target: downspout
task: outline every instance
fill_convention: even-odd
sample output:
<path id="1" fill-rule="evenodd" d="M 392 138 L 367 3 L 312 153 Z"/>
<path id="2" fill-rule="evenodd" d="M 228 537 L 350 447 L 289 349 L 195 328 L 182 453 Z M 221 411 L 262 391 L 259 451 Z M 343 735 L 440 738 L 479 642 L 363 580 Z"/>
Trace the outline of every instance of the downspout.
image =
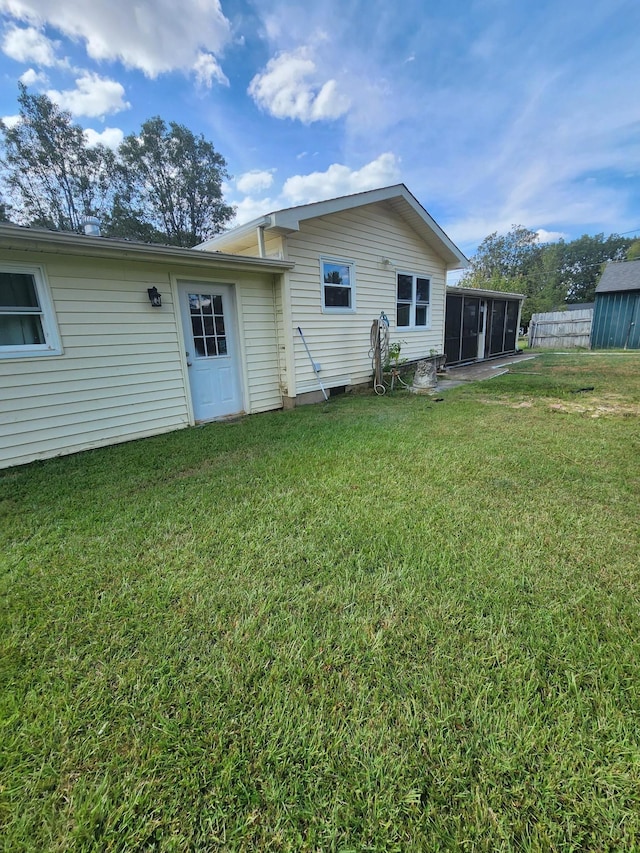
<path id="1" fill-rule="evenodd" d="M 266 258 L 264 235 L 264 226 L 261 225 L 257 227 L 257 236 L 259 255 L 260 258 Z"/>

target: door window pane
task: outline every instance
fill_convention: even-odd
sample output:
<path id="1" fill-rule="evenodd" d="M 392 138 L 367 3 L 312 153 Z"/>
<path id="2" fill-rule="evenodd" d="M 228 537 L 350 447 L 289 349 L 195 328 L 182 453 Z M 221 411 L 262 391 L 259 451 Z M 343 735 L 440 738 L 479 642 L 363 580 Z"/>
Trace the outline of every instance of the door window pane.
<path id="1" fill-rule="evenodd" d="M 223 303 L 221 295 L 205 294 L 188 294 L 195 351 L 197 357 L 214 357 L 227 354 L 227 345 L 223 312 Z"/>

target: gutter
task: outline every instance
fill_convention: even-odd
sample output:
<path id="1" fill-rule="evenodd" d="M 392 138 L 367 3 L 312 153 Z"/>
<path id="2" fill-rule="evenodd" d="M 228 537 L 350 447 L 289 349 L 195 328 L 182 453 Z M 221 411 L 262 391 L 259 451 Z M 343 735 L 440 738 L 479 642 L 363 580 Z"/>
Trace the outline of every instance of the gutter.
<path id="1" fill-rule="evenodd" d="M 246 270 L 269 269 L 275 272 L 283 272 L 294 267 L 294 263 L 277 259 L 257 258 L 183 248 L 141 243 L 38 229 L 22 228 L 18 226 L 1 226 L 0 231 L 0 249 L 121 260 L 180 263 L 201 268 L 221 267 Z"/>

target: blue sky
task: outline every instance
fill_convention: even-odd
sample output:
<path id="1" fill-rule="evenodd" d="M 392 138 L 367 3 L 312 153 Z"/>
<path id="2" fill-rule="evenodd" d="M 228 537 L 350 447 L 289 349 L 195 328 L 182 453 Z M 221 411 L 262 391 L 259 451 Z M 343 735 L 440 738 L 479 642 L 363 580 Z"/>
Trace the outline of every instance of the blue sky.
<path id="1" fill-rule="evenodd" d="M 17 112 L 17 84 L 20 79 L 34 92 L 45 92 L 73 114 L 90 138 L 114 145 L 153 115 L 177 121 L 208 138 L 226 159 L 232 176 L 225 188 L 227 201 L 237 205 L 239 223 L 271 210 L 403 181 L 466 254 L 471 254 L 486 235 L 518 224 L 540 231 L 542 239 L 572 239 L 584 233 L 640 233 L 640 2 L 636 0 L 405 0 L 398 4 L 383 0 L 254 0 L 89 0 L 0 0 L 0 115 L 10 122 Z"/>

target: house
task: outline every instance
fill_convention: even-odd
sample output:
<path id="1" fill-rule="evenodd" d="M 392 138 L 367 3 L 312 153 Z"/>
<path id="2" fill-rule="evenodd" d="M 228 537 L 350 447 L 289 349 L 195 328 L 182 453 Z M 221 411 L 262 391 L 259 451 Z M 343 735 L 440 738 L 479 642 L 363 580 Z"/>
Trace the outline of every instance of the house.
<path id="1" fill-rule="evenodd" d="M 481 360 L 514 353 L 517 349 L 517 340 L 522 306 L 525 296 L 521 294 L 509 293 L 450 285 L 447 289 L 446 304 L 445 345 L 446 363 L 449 365 Z"/>
<path id="2" fill-rule="evenodd" d="M 608 262 L 595 290 L 595 304 L 590 343 L 592 349 L 620 348 L 629 349 L 640 349 L 640 259 L 630 261 Z"/>
<path id="3" fill-rule="evenodd" d="M 161 246 L 0 224 L 0 467 L 153 435 L 237 412 L 260 412 L 281 406 L 274 290 L 280 289 L 282 274 L 292 265 L 282 261 L 243 258 Z"/>
<path id="4" fill-rule="evenodd" d="M 302 330 L 325 389 L 333 390 L 371 381 L 370 328 L 383 311 L 390 320 L 391 340 L 402 340 L 402 357 L 415 358 L 444 350 L 445 272 L 467 265 L 463 255 L 405 187 L 400 185 L 274 212 L 189 250 L 0 223 L 0 467 L 140 438 L 239 413 L 256 413 L 317 399 L 319 384 L 298 329 Z"/>
<path id="5" fill-rule="evenodd" d="M 402 359 L 413 360 L 444 351 L 444 320 L 447 271 L 467 267 L 467 259 L 403 184 L 276 211 L 219 235 L 198 247 L 206 251 L 219 250 L 233 254 L 285 259 L 294 262 L 294 267 L 285 273 L 278 310 L 282 352 L 281 381 L 285 405 L 320 399 L 318 380 L 298 332 L 302 330 L 313 359 L 321 368 L 320 375 L 323 386 L 330 391 L 371 381 L 370 333 L 372 323 L 383 311 L 390 323 L 390 341 L 400 343 Z"/>

